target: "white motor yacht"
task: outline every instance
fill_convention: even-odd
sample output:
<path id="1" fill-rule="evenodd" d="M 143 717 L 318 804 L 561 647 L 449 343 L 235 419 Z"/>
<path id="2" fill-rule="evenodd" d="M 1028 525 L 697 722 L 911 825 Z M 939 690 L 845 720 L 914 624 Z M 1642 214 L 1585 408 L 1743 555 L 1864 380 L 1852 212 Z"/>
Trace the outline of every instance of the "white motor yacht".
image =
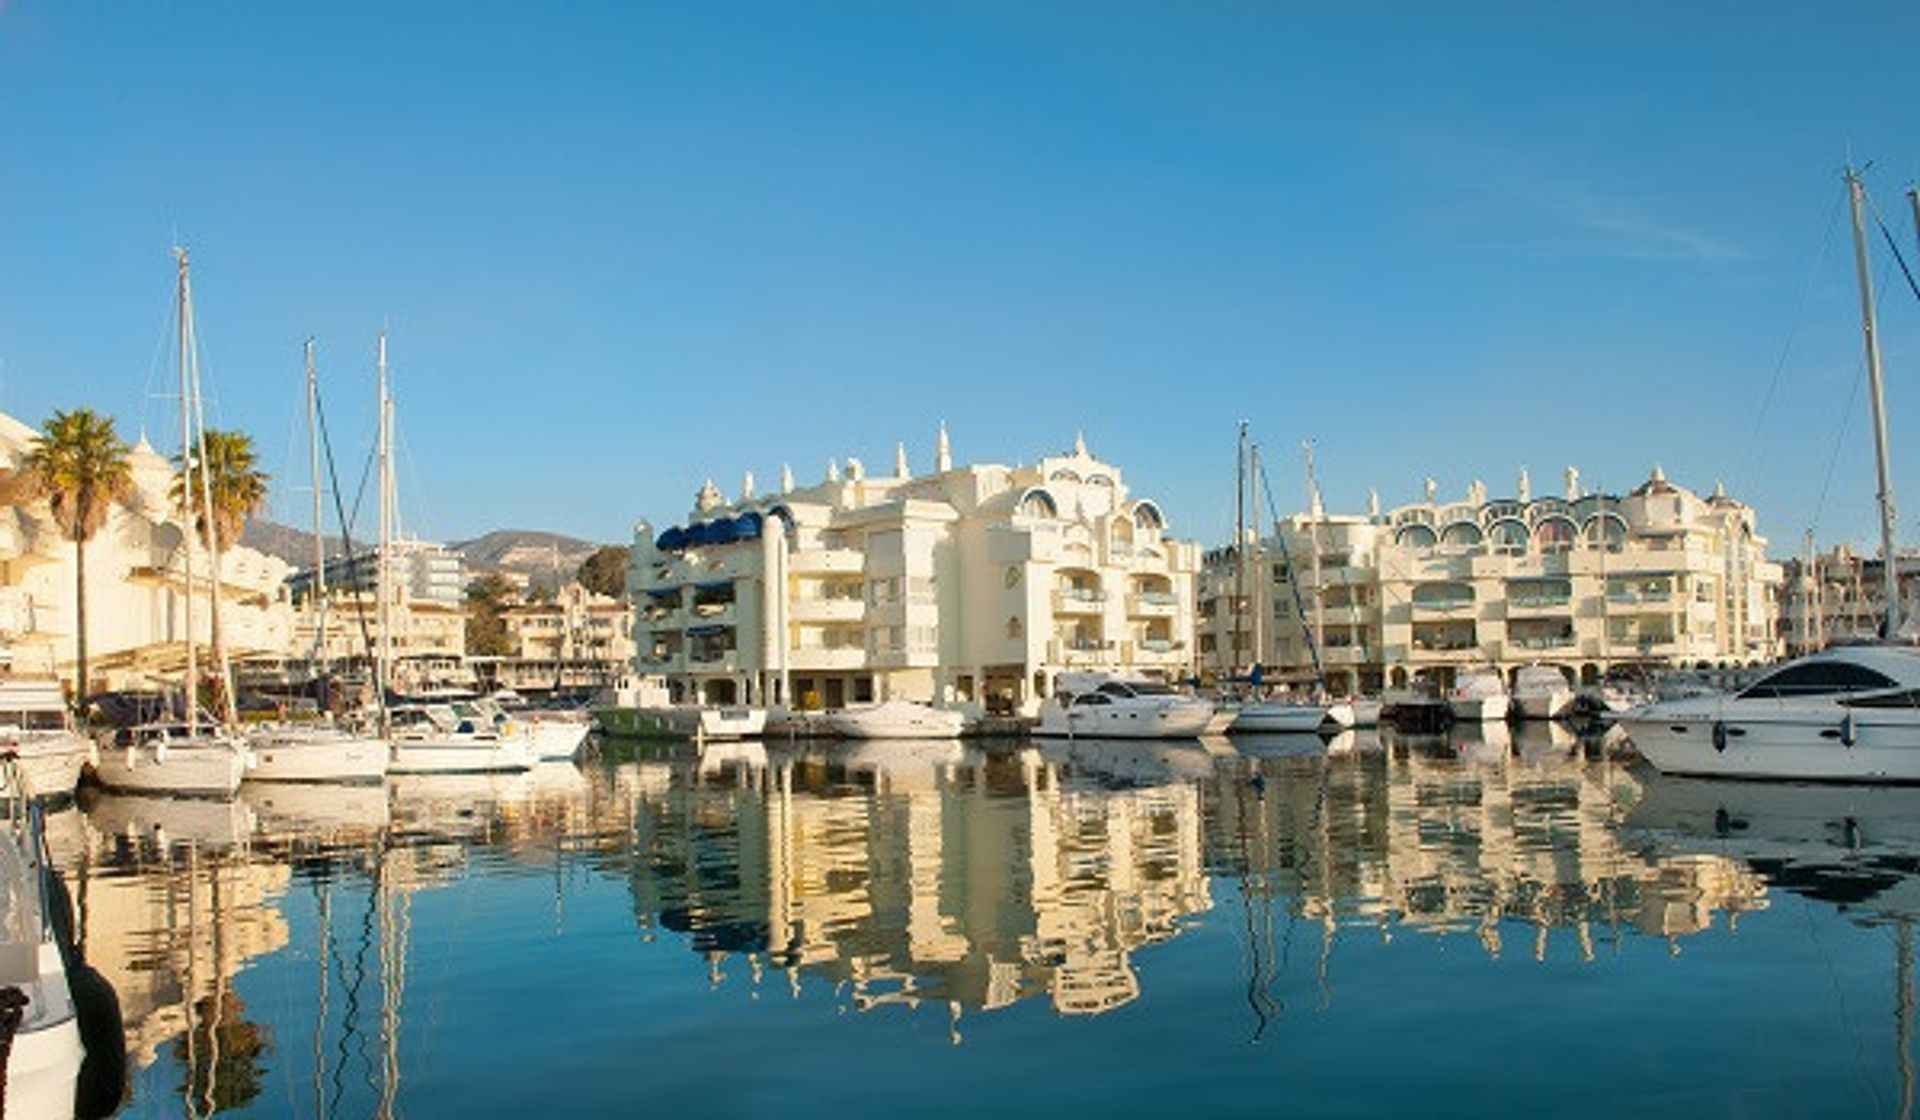
<path id="1" fill-rule="evenodd" d="M 540 760 L 561 761 L 574 759 L 585 742 L 593 726 L 586 718 L 566 712 L 534 711 L 525 714 L 532 740 L 535 757 Z"/>
<path id="2" fill-rule="evenodd" d="M 1661 772 L 1687 775 L 1849 781 L 1920 781 L 1920 650 L 1906 646 L 1870 644 L 1832 648 L 1783 664 L 1738 692 L 1660 701 L 1621 714 L 1618 718 L 1638 751 Z"/>
<path id="3" fill-rule="evenodd" d="M 888 700 L 877 704 L 841 709 L 830 713 L 824 718 L 827 728 L 841 737 L 863 739 L 953 739 L 961 734 L 965 721 L 964 713 L 933 708 L 927 705 L 901 700 Z"/>
<path id="4" fill-rule="evenodd" d="M 1342 702 L 1323 704 L 1277 699 L 1258 702 L 1241 707 L 1227 728 L 1229 734 L 1256 733 L 1335 732 L 1354 726 L 1355 714 L 1352 705 Z"/>
<path id="5" fill-rule="evenodd" d="M 1576 696 L 1567 676 L 1562 670 L 1554 666 L 1534 664 L 1523 667 L 1517 673 L 1511 699 L 1513 709 L 1524 719 L 1549 720 L 1556 719 L 1568 713 Z"/>
<path id="6" fill-rule="evenodd" d="M 94 745 L 74 728 L 57 681 L 0 680 L 0 749 L 14 754 L 29 796 L 62 797 L 72 795 L 84 767 L 93 757 Z"/>
<path id="7" fill-rule="evenodd" d="M 496 721 L 479 701 L 457 701 L 446 704 L 401 705 L 391 710 L 389 774 L 513 772 L 530 769 L 534 761 L 532 741 L 526 730 L 509 720 Z"/>
<path id="8" fill-rule="evenodd" d="M 387 772 L 391 747 L 385 739 L 333 726 L 281 726 L 262 729 L 247 736 L 254 760 L 245 778 L 254 782 L 379 782 Z"/>
<path id="9" fill-rule="evenodd" d="M 1508 716 L 1510 699 L 1503 677 L 1494 669 L 1465 670 L 1457 677 L 1454 687 L 1448 695 L 1448 705 L 1455 720 L 1471 722 L 1502 721 Z"/>
<path id="10" fill-rule="evenodd" d="M 36 1117 L 73 1116 L 82 1106 L 94 1111 L 80 1082 L 87 1053 L 81 1022 L 82 1010 L 67 957 L 73 954 L 77 968 L 87 970 L 70 944 L 63 946 L 60 939 L 71 930 L 70 903 L 56 871 L 49 864 L 43 819 L 22 788 L 20 771 L 10 761 L 3 766 L 5 814 L 0 820 L 0 991 L 11 992 L 18 1005 L 7 1042 L 0 1110 L 9 1116 Z"/>
<path id="11" fill-rule="evenodd" d="M 1056 692 L 1042 707 L 1039 722 L 1031 734 L 1048 737 L 1155 738 L 1193 738 L 1202 735 L 1215 715 L 1213 705 L 1176 691 L 1164 683 L 1135 679 L 1124 679 L 1101 673 L 1061 673 L 1056 679 Z"/>
<path id="12" fill-rule="evenodd" d="M 237 791 L 249 763 L 249 753 L 244 742 L 230 737 L 211 722 L 192 727 L 183 721 L 170 721 L 120 729 L 98 748 L 94 771 L 102 787 L 132 793 L 232 797 Z"/>

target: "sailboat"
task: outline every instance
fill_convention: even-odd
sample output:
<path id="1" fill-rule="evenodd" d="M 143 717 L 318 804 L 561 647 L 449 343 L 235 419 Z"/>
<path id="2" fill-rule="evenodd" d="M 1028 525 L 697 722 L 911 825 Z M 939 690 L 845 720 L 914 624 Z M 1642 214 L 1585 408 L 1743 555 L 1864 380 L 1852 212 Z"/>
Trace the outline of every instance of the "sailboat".
<path id="1" fill-rule="evenodd" d="M 186 485 L 180 510 L 184 575 L 182 595 L 186 660 L 181 719 L 119 729 L 110 743 L 101 746 L 94 770 L 101 785 L 120 791 L 233 797 L 240 784 L 249 758 L 246 744 L 228 731 L 233 715 L 231 674 L 223 658 L 219 668 L 223 712 L 217 721 L 200 712 L 196 697 L 199 675 L 193 623 L 195 538 L 194 511 L 186 507 L 196 488 Z M 181 459 L 185 472 L 202 471 L 198 494 L 206 523 L 212 524 L 212 498 L 208 482 L 204 425 L 200 421 L 199 369 L 195 342 L 188 254 L 176 248 L 179 358 L 181 401 Z M 217 611 L 221 590 L 219 541 L 209 534 L 210 608 Z"/>
<path id="2" fill-rule="evenodd" d="M 396 503 L 392 448 L 394 423 L 393 400 L 389 391 L 386 339 L 382 333 L 378 346 L 378 408 L 379 542 L 376 583 L 378 645 L 375 660 L 376 692 L 380 699 L 391 749 L 387 772 L 394 774 L 503 772 L 529 770 L 535 761 L 533 739 L 525 725 L 511 720 L 497 705 L 478 697 L 461 697 L 435 702 L 387 706 L 386 699 L 392 690 L 393 584 L 391 569 Z"/>
<path id="3" fill-rule="evenodd" d="M 1893 507 L 1880 353 L 1864 221 L 1865 189 L 1856 171 L 1846 171 L 1874 431 L 1883 563 L 1887 602 L 1883 642 L 1838 646 L 1780 665 L 1741 691 L 1653 703 L 1618 716 L 1639 752 L 1661 772 L 1691 775 L 1874 782 L 1920 781 L 1920 648 L 1892 643 L 1901 633 Z"/>
<path id="4" fill-rule="evenodd" d="M 1284 699 L 1261 700 L 1241 707 L 1228 727 L 1229 734 L 1337 731 L 1353 726 L 1354 712 L 1350 704 L 1325 702 L 1326 685 L 1321 660 L 1318 636 L 1321 629 L 1317 621 L 1320 593 L 1318 573 L 1319 545 L 1317 532 L 1311 544 L 1317 619 L 1309 620 L 1300 593 L 1297 573 L 1293 573 L 1277 511 L 1270 509 L 1273 516 L 1274 536 L 1288 565 L 1295 606 L 1315 672 L 1319 697 L 1314 701 Z M 1263 486 L 1257 450 L 1247 445 L 1247 427 L 1241 426 L 1242 487 L 1250 465 L 1252 478 Z M 1250 675 L 1255 688 L 1260 687 L 1260 667 L 1256 664 Z M 1312 514 L 1317 524 L 1320 508 L 1316 492 Z M 1264 612 L 1255 611 L 1256 625 Z M 1256 565 L 1256 574 L 1264 571 L 1264 565 Z"/>
<path id="5" fill-rule="evenodd" d="M 279 726 L 261 729 L 249 737 L 255 761 L 246 778 L 258 782 L 379 782 L 386 773 L 390 748 L 386 740 L 348 728 L 325 724 Z M 310 589 L 315 617 L 315 678 L 325 670 L 326 616 L 326 592 L 318 413 L 318 392 L 313 340 L 305 343 L 306 396 L 312 488 L 314 575 Z"/>

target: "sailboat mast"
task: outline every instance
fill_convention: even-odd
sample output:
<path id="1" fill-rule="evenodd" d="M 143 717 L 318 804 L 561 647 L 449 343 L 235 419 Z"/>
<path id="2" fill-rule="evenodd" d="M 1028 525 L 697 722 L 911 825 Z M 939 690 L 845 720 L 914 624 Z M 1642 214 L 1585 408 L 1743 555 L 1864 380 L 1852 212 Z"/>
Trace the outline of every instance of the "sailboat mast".
<path id="1" fill-rule="evenodd" d="M 379 495 L 379 543 L 376 568 L 376 621 L 379 637 L 375 676 L 381 710 L 385 709 L 391 658 L 390 565 L 392 522 L 391 405 L 389 394 L 385 332 L 379 336 L 377 366 L 378 394 L 377 459 Z"/>
<path id="2" fill-rule="evenodd" d="M 1266 569 L 1258 501 L 1252 494 L 1262 473 L 1258 444 L 1249 444 L 1248 492 L 1253 514 L 1249 546 L 1251 571 L 1248 582 L 1249 606 L 1252 617 L 1250 632 L 1251 661 L 1256 664 L 1265 664 L 1264 626 L 1267 612 L 1264 600 L 1265 574 Z"/>
<path id="3" fill-rule="evenodd" d="M 1236 463 L 1235 526 L 1234 539 L 1235 589 L 1231 635 L 1232 651 L 1229 664 L 1232 669 L 1241 669 L 1242 639 L 1245 606 L 1246 584 L 1245 500 L 1247 488 L 1248 446 L 1248 423 L 1244 419 L 1239 426 Z"/>
<path id="4" fill-rule="evenodd" d="M 317 667 L 324 670 L 326 643 L 326 586 L 320 450 L 318 434 L 318 398 L 314 340 L 309 337 L 304 346 L 305 361 L 307 421 L 309 430 L 313 539 L 313 577 L 309 587 L 315 627 L 314 658 Z"/>
<path id="5" fill-rule="evenodd" d="M 200 374 L 197 357 L 197 344 L 190 327 L 188 352 L 191 357 L 191 404 L 200 479 L 200 515 L 206 528 L 210 601 L 209 615 L 221 700 L 219 716 L 222 724 L 231 731 L 238 721 L 232 669 L 227 644 L 222 637 L 220 621 L 220 603 L 223 597 L 219 534 L 212 491 L 213 469 L 208 449 L 202 402 Z M 189 324 L 193 320 L 190 283 L 185 302 Z"/>
<path id="6" fill-rule="evenodd" d="M 1845 174 L 1849 192 L 1857 275 L 1862 311 L 1862 324 L 1869 381 L 1875 448 L 1886 608 L 1883 635 L 1891 640 L 1900 626 L 1900 605 L 1898 595 L 1894 496 L 1890 475 L 1880 346 L 1877 329 L 1864 223 L 1864 186 L 1857 172 L 1849 167 Z"/>
<path id="7" fill-rule="evenodd" d="M 1304 440 L 1303 446 L 1306 480 L 1309 491 L 1309 536 L 1311 581 L 1314 600 L 1312 641 L 1315 647 L 1315 665 L 1319 689 L 1325 694 L 1328 690 L 1324 669 L 1317 651 L 1319 643 L 1324 640 L 1324 595 L 1322 585 L 1321 552 L 1321 523 L 1324 519 L 1325 511 L 1315 472 L 1312 440 Z"/>
<path id="8" fill-rule="evenodd" d="M 191 489 L 183 484 L 181 495 L 184 594 L 183 607 L 185 646 L 185 670 L 183 705 L 189 735 L 198 734 L 197 693 L 198 667 L 194 633 L 194 534 L 191 511 Z M 181 464 L 184 478 L 192 459 L 192 429 L 190 407 L 190 347 L 189 336 L 191 321 L 189 293 L 188 252 L 176 246 L 178 354 L 180 385 Z"/>

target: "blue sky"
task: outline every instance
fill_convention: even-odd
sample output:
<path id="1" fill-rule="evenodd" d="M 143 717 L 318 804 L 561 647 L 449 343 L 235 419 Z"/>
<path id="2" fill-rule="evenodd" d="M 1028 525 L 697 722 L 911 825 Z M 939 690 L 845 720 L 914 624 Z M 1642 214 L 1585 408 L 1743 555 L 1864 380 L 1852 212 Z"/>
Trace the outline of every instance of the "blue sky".
<path id="1" fill-rule="evenodd" d="M 276 475 L 301 474 L 300 342 L 315 335 L 344 473 L 357 480 L 370 433 L 374 334 L 387 324 L 405 449 L 400 478 L 409 525 L 451 539 L 510 524 L 622 541 L 634 519 L 678 520 L 708 475 L 731 494 L 749 468 L 765 488 L 786 461 L 808 482 L 835 456 L 889 465 L 898 439 L 923 468 L 942 419 L 962 460 L 1021 461 L 1068 447 L 1076 430 L 1168 511 L 1177 532 L 1215 542 L 1231 527 L 1234 426 L 1252 420 L 1283 506 L 1301 505 L 1298 441 L 1314 438 L 1330 506 L 1414 500 L 1427 474 L 1453 495 L 1477 477 L 1507 493 L 1521 465 L 1548 491 L 1571 461 L 1594 487 L 1631 487 L 1654 463 L 1702 490 L 1719 478 L 1755 505 L 1779 555 L 1816 523 L 1823 541 L 1870 539 L 1872 473 L 1840 167 L 1856 157 L 1903 251 L 1918 257 L 1904 191 L 1920 172 L 1920 133 L 1909 80 L 1920 5 L 1856 4 L 1843 21 L 1799 4 L 942 3 L 125 5 L 3 0 L 0 20 L 0 409 L 34 423 L 56 407 L 98 406 L 168 449 L 170 245 L 189 245 L 215 418 L 253 433 Z M 1903 539 L 1920 521 L 1920 304 L 1878 263 Z M 275 511 L 294 517 L 305 496 L 282 488 Z"/>

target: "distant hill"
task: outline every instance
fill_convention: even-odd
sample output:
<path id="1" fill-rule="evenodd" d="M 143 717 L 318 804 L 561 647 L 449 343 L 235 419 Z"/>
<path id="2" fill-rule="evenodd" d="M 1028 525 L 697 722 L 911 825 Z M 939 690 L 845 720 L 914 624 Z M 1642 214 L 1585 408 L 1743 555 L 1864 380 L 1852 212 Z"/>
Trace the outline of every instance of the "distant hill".
<path id="1" fill-rule="evenodd" d="M 468 572 L 502 571 L 546 582 L 555 568 L 569 577 L 601 544 L 559 534 L 535 530 L 499 529 L 467 541 L 450 542 L 448 546 L 459 553 Z M 309 532 L 264 519 L 249 520 L 241 536 L 243 544 L 302 568 L 311 564 L 312 544 Z M 327 538 L 328 555 L 339 554 L 342 545 L 337 537 Z M 370 548 L 370 542 L 355 539 L 356 550 Z"/>

